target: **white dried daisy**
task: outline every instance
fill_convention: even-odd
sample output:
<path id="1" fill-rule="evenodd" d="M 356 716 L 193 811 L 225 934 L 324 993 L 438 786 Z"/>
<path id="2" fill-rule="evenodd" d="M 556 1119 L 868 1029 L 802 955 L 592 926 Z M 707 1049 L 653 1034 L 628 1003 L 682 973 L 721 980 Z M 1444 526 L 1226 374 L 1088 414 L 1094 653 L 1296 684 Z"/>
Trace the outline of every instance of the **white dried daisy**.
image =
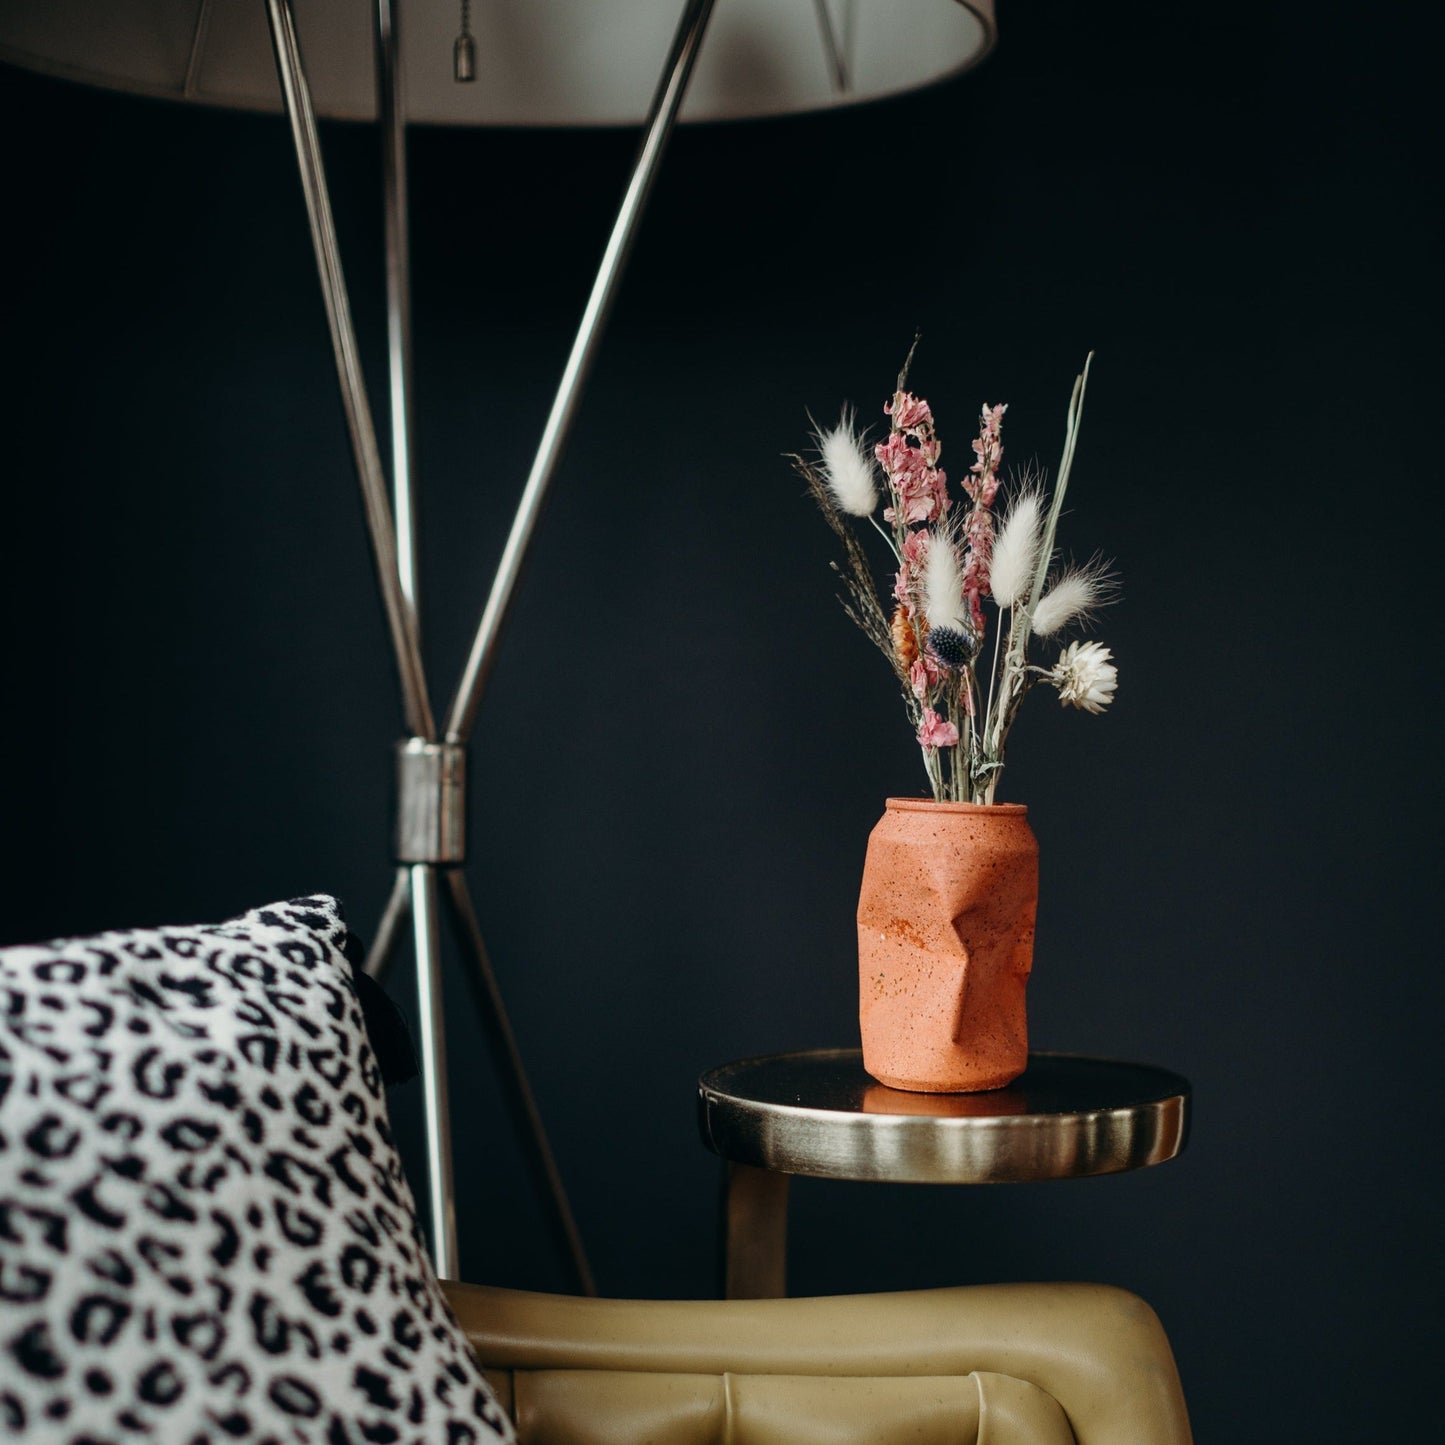
<path id="1" fill-rule="evenodd" d="M 824 478 L 839 511 L 862 519 L 871 516 L 878 503 L 879 493 L 874 459 L 855 429 L 854 415 L 850 409 L 845 409 L 836 428 L 816 433 Z"/>
<path id="2" fill-rule="evenodd" d="M 1064 649 L 1048 678 L 1059 690 L 1061 702 L 1095 714 L 1101 713 L 1112 700 L 1117 684 L 1117 670 L 1110 660 L 1112 651 L 1097 642 L 1074 642 Z"/>

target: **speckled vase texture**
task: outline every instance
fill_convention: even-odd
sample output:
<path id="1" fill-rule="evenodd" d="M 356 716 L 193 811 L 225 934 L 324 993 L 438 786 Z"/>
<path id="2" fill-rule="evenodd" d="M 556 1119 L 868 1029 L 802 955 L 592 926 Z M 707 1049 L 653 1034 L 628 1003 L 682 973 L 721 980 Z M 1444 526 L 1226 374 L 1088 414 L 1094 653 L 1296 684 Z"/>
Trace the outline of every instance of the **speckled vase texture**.
<path id="1" fill-rule="evenodd" d="M 893 1088 L 917 1092 L 975 1092 L 1003 1087 L 1025 1070 L 1027 1059 L 1025 992 L 1031 968 L 1038 887 L 1038 849 L 1023 804 L 978 805 L 894 797 L 870 835 L 858 911 L 860 1014 L 864 1067 L 872 1077 Z"/>

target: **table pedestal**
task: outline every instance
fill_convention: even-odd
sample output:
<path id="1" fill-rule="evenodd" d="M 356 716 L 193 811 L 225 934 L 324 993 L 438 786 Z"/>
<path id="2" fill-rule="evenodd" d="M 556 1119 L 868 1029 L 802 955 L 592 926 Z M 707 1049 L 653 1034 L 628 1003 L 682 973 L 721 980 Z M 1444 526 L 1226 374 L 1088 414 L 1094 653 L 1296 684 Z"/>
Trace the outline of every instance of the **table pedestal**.
<path id="1" fill-rule="evenodd" d="M 780 1298 L 786 1295 L 786 1257 L 787 1211 L 790 1176 L 729 1161 L 726 1167 L 724 1211 L 724 1299 Z"/>

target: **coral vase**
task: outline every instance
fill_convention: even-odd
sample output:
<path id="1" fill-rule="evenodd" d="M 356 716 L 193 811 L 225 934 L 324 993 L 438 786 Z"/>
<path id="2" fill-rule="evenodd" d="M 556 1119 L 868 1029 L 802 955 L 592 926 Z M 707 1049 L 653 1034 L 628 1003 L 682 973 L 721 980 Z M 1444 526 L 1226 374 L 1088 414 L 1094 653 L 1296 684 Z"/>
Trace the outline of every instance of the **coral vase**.
<path id="1" fill-rule="evenodd" d="M 893 797 L 869 839 L 858 911 L 861 1028 L 864 1067 L 873 1078 L 894 1088 L 918 1092 L 974 1092 L 1003 1087 L 1024 1071 L 1027 1061 L 1025 990 L 1031 969 L 1038 884 L 1038 849 L 1023 804 L 979 805 Z"/>

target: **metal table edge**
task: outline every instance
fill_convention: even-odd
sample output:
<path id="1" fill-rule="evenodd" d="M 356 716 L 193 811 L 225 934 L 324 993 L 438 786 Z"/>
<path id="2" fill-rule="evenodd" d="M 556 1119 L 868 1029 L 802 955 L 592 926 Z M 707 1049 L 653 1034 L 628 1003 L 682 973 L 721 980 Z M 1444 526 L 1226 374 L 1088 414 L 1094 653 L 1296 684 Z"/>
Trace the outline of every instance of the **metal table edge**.
<path id="1" fill-rule="evenodd" d="M 863 1182 L 946 1183 L 1036 1182 L 1067 1177 L 1096 1177 L 1158 1165 L 1178 1156 L 1187 1144 L 1192 1112 L 1192 1086 L 1185 1077 L 1156 1065 L 1060 1051 L 1036 1051 L 1030 1058 L 1069 1059 L 1141 1069 L 1158 1075 L 1169 1091 L 1130 1105 L 1038 1115 L 963 1116 L 854 1114 L 799 1104 L 765 1103 L 736 1096 L 708 1082 L 714 1075 L 775 1059 L 802 1057 L 855 1057 L 857 1047 L 795 1051 L 738 1060 L 705 1071 L 698 1079 L 698 1122 L 705 1144 L 725 1160 L 783 1173 Z M 839 1139 L 905 1135 L 970 1141 L 1045 1133 L 1082 1137 L 1111 1119 L 1126 1141 L 1139 1147 L 1120 1150 L 1095 1166 L 1067 1171 L 1016 1164 L 1007 1172 L 960 1177 L 929 1169 L 882 1167 L 856 1155 L 851 1161 L 827 1157 L 829 1150 L 798 1148 L 770 1152 L 762 1139 L 740 1140 L 737 1129 L 717 1128 L 719 1112 L 762 1121 L 783 1119 L 802 1124 L 813 1122 Z"/>

